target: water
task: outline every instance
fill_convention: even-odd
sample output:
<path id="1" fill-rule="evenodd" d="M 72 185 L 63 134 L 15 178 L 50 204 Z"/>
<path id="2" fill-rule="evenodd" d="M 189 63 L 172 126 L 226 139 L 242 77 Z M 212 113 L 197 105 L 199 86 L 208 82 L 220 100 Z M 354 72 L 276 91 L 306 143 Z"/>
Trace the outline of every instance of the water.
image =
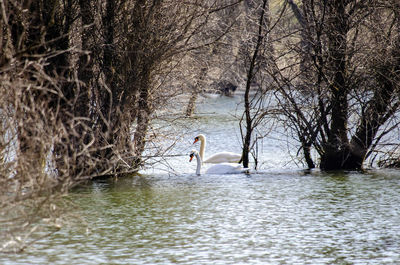
<path id="1" fill-rule="evenodd" d="M 318 172 L 307 174 L 301 171 L 292 172 L 218 176 L 204 175 L 199 177 L 191 175 L 169 177 L 165 176 L 141 176 L 115 181 L 95 182 L 76 190 L 70 195 L 80 208 L 79 214 L 87 220 L 87 225 L 74 225 L 61 230 L 23 253 L 1 256 L 0 263 L 5 264 L 397 264 L 400 260 L 400 178 L 398 172 L 392 172 L 360 174 L 355 173 L 326 175 Z"/>
<path id="2" fill-rule="evenodd" d="M 373 171 L 362 174 L 353 172 L 328 174 L 317 171 L 307 172 L 293 166 L 283 167 L 281 162 L 286 154 L 279 141 L 266 140 L 260 156 L 267 162 L 258 173 L 231 175 L 194 175 L 195 164 L 188 163 L 188 156 L 174 157 L 167 161 L 168 166 L 151 169 L 145 175 L 122 179 L 93 182 L 72 191 L 69 197 L 77 205 L 72 212 L 87 223 L 77 220 L 49 237 L 39 241 L 23 253 L 15 254 L 0 254 L 0 264 L 400 264 L 400 171 Z M 225 148 L 234 151 L 238 147 L 236 139 L 238 131 L 232 128 L 236 121 L 223 118 L 223 114 L 217 114 L 218 122 L 202 117 L 191 133 L 183 137 L 180 143 L 171 152 L 184 152 L 192 148 L 193 134 L 206 131 L 210 139 L 209 153 Z"/>
<path id="3" fill-rule="evenodd" d="M 198 104 L 195 117 L 191 119 L 186 119 L 177 124 L 168 119 L 161 123 L 161 127 L 169 129 L 172 127 L 179 127 L 178 132 L 175 131 L 163 133 L 173 138 L 170 142 L 163 140 L 164 147 L 175 142 L 174 146 L 168 154 L 175 155 L 183 155 L 180 157 L 173 157 L 169 159 L 163 160 L 163 164 L 159 164 L 143 171 L 143 173 L 156 174 L 168 172 L 170 174 L 178 175 L 184 173 L 194 173 L 196 169 L 196 163 L 187 163 L 189 159 L 189 154 L 192 149 L 199 149 L 200 143 L 194 145 L 192 144 L 196 135 L 203 134 L 207 137 L 207 145 L 205 153 L 206 158 L 212 154 L 223 151 L 228 151 L 237 153 L 241 153 L 242 149 L 241 134 L 239 126 L 239 121 L 243 111 L 241 102 L 243 97 L 239 95 L 235 97 L 217 97 L 198 99 L 202 104 Z M 259 141 L 258 149 L 259 169 L 267 170 L 298 169 L 297 162 L 293 155 L 297 154 L 298 147 L 294 147 L 294 141 L 288 137 L 287 133 L 284 128 L 275 128 L 275 130 L 269 133 L 267 137 Z M 269 131 L 272 122 L 267 122 L 259 126 L 259 131 L 255 133 L 259 136 Z"/>

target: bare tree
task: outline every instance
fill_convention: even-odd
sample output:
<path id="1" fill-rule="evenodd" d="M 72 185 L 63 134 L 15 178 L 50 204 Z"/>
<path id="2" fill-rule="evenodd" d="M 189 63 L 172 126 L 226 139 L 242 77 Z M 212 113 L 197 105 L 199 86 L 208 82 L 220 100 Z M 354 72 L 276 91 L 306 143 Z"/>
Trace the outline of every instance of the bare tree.
<path id="1" fill-rule="evenodd" d="M 18 2 L 0 1 L 1 15 L 0 28 L 2 32 L 1 46 L 0 73 L 1 84 L 0 89 L 2 96 L 0 100 L 1 132 L 0 190 L 1 204 L 1 232 L 2 250 L 21 250 L 32 240 L 29 236 L 41 227 L 57 227 L 62 223 L 61 212 L 62 196 L 74 185 L 88 176 L 76 171 L 73 163 L 59 163 L 68 158 L 59 156 L 61 150 L 74 150 L 70 157 L 88 155 L 87 149 L 81 147 L 76 150 L 75 138 L 69 137 L 77 132 L 74 129 L 78 119 L 74 119 L 70 100 L 74 98 L 70 85 L 77 81 L 70 70 L 69 57 L 73 49 L 69 47 L 68 32 L 72 22 L 70 1 L 60 6 L 54 1 Z M 69 116 L 72 119 L 67 122 Z"/>
<path id="2" fill-rule="evenodd" d="M 244 59 L 247 72 L 245 82 L 246 80 L 244 99 L 244 112 L 241 118 L 240 123 L 243 145 L 242 158 L 243 166 L 247 168 L 249 165 L 249 154 L 252 153 L 256 168 L 258 163 L 256 154 L 253 149 L 260 137 L 262 138 L 266 132 L 262 133 L 257 137 L 253 135 L 258 126 L 263 123 L 269 112 L 268 108 L 269 102 L 268 96 L 271 88 L 269 84 L 269 79 L 263 69 L 268 67 L 270 63 L 269 59 L 272 54 L 271 31 L 271 27 L 269 7 L 269 1 L 266 0 L 261 3 L 251 2 L 251 5 L 247 7 L 248 20 L 250 24 L 246 29 L 248 36 L 248 40 L 243 40 L 242 55 Z M 253 25 L 251 24 L 252 20 L 257 22 Z"/>
<path id="3" fill-rule="evenodd" d="M 173 93 L 169 93 L 169 85 L 163 82 L 170 70 L 184 53 L 210 43 L 210 39 L 194 40 L 193 36 L 201 33 L 208 21 L 211 6 L 195 0 L 183 3 L 174 0 L 156 1 L 133 0 L 81 1 L 74 0 L 62 1 L 10 1 L 0 0 L 1 17 L 0 62 L 1 93 L 0 106 L 1 125 L 0 130 L 0 176 L 1 216 L 0 221 L 6 229 L 0 231 L 2 240 L 9 243 L 4 247 L 15 250 L 23 249 L 29 239 L 28 235 L 46 219 L 58 226 L 62 211 L 58 207 L 62 202 L 61 198 L 72 187 L 82 181 L 105 175 L 121 175 L 137 171 L 142 162 L 141 156 L 146 147 L 146 138 L 154 112 L 162 108 Z"/>
<path id="4" fill-rule="evenodd" d="M 320 156 L 320 167 L 325 170 L 346 169 L 360 169 L 366 159 L 384 136 L 388 134 L 387 130 L 381 130 L 382 126 L 392 121 L 398 111 L 399 102 L 395 92 L 399 89 L 396 83 L 398 76 L 398 18 L 396 5 L 372 1 L 302 1 L 302 16 L 305 21 L 301 31 L 311 49 L 299 49 L 299 43 L 289 38 L 287 50 L 297 61 L 285 61 L 281 58 L 276 60 L 277 70 L 272 70 L 279 91 L 277 99 L 280 103 L 289 124 L 296 131 L 309 167 L 314 165 L 310 153 L 311 145 Z M 299 62 L 309 57 L 306 70 L 299 68 Z M 373 17 L 384 15 L 388 19 L 378 22 Z M 382 51 L 385 55 L 385 60 L 380 59 Z M 311 55 L 304 55 L 304 51 L 311 51 Z M 377 25 L 381 30 L 375 30 Z M 388 46 L 382 47 L 382 43 Z"/>

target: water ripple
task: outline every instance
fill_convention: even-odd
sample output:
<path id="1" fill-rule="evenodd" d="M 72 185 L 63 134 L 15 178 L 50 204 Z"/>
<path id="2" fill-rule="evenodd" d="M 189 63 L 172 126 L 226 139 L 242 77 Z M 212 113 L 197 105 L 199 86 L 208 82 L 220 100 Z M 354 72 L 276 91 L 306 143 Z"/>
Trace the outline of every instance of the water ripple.
<path id="1" fill-rule="evenodd" d="M 155 175 L 151 177 L 137 177 L 116 182 L 95 183 L 70 195 L 81 208 L 80 213 L 88 222 L 89 233 L 83 233 L 83 227 L 75 226 L 62 230 L 25 253 L 0 258 L 1 264 L 22 264 L 26 263 L 43 264 L 155 264 L 395 264 L 400 258 L 400 209 L 400 174 L 388 176 L 384 174 L 350 174 L 329 175 L 318 173 L 304 176 L 300 171 L 290 173 L 223 176 L 175 176 Z"/>

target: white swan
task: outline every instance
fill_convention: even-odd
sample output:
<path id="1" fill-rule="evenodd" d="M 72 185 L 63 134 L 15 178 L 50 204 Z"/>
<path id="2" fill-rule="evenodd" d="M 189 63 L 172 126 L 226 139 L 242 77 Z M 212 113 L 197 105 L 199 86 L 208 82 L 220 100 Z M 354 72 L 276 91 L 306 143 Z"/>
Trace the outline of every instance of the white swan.
<path id="1" fill-rule="evenodd" d="M 205 150 L 206 144 L 206 138 L 203 134 L 199 134 L 199 135 L 195 137 L 193 144 L 199 141 L 201 142 L 200 147 L 200 156 L 204 164 L 205 163 L 213 163 L 215 164 L 227 162 L 230 163 L 237 163 L 239 162 L 241 158 L 241 154 L 230 152 L 221 152 L 214 154 L 206 159 L 204 157 Z"/>
<path id="2" fill-rule="evenodd" d="M 248 168 L 243 168 L 242 165 L 238 164 L 230 163 L 220 163 L 222 164 L 217 164 L 212 166 L 206 170 L 206 174 L 237 174 L 241 173 L 248 172 Z M 196 150 L 192 150 L 190 154 L 190 158 L 189 162 L 191 162 L 194 156 L 195 158 L 196 156 L 197 163 L 196 174 L 200 176 L 201 166 L 202 162 L 199 154 Z"/>

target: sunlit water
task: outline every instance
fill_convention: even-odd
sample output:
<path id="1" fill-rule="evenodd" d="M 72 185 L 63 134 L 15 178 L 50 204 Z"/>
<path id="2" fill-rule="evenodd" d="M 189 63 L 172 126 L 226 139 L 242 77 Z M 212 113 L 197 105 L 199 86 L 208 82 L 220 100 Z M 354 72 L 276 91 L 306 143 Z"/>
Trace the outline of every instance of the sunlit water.
<path id="1" fill-rule="evenodd" d="M 71 192 L 70 197 L 76 204 L 75 213 L 85 220 L 86 224 L 73 223 L 18 254 L 0 254 L 0 264 L 400 264 L 400 171 L 373 171 L 366 173 L 322 173 L 318 171 L 307 172 L 293 166 L 285 167 L 287 155 L 279 141 L 265 140 L 261 157 L 265 161 L 263 169 L 256 173 L 232 175 L 194 175 L 195 164 L 188 163 L 188 156 L 174 157 L 167 161 L 167 170 L 149 169 L 145 175 L 115 180 L 96 181 Z M 225 148 L 229 151 L 239 151 L 238 129 L 234 127 L 235 120 L 223 119 L 220 114 L 218 122 L 201 117 L 192 133 L 207 133 L 210 139 L 209 153 Z M 171 152 L 184 153 L 191 149 L 194 136 L 189 133 Z"/>
<path id="2" fill-rule="evenodd" d="M 173 148 L 166 154 L 174 156 L 161 161 L 164 163 L 161 163 L 142 172 L 150 174 L 165 173 L 173 174 L 194 173 L 196 169 L 196 162 L 188 163 L 190 150 L 194 149 L 199 150 L 200 143 L 193 145 L 194 138 L 199 134 L 204 134 L 207 138 L 207 143 L 205 157 L 221 151 L 228 151 L 237 153 L 241 153 L 242 149 L 241 133 L 239 123 L 241 117 L 243 113 L 242 98 L 241 94 L 234 97 L 223 97 L 201 98 L 198 101 L 202 104 L 198 104 L 194 118 L 180 120 L 176 123 L 174 118 L 161 122 L 161 127 L 168 129 L 174 128 L 178 128 L 178 131 L 167 131 L 166 134 L 174 140 L 170 141 L 165 141 L 163 145 L 168 146 L 172 141 L 174 144 Z M 284 128 L 277 126 L 271 131 L 272 124 L 267 118 L 265 123 L 259 125 L 258 130 L 255 130 L 254 136 L 268 135 L 266 137 L 259 140 L 257 145 L 258 169 L 276 170 L 280 171 L 283 169 L 298 169 L 298 160 L 294 158 L 298 152 L 297 147 L 294 147 L 294 142 Z M 160 126 L 157 123 L 155 127 Z M 182 155 L 177 157 L 174 155 Z"/>
<path id="3" fill-rule="evenodd" d="M 309 174 L 298 171 L 285 173 L 217 176 L 209 175 L 198 176 L 188 175 L 169 177 L 165 176 L 145 176 L 115 181 L 96 182 L 75 191 L 70 195 L 81 208 L 80 213 L 87 221 L 87 228 L 77 225 L 63 229 L 20 254 L 1 256 L 0 263 L 5 264 L 292 264 L 397 264 L 400 260 L 400 173 L 338 174 L 327 175 L 316 172 Z"/>

